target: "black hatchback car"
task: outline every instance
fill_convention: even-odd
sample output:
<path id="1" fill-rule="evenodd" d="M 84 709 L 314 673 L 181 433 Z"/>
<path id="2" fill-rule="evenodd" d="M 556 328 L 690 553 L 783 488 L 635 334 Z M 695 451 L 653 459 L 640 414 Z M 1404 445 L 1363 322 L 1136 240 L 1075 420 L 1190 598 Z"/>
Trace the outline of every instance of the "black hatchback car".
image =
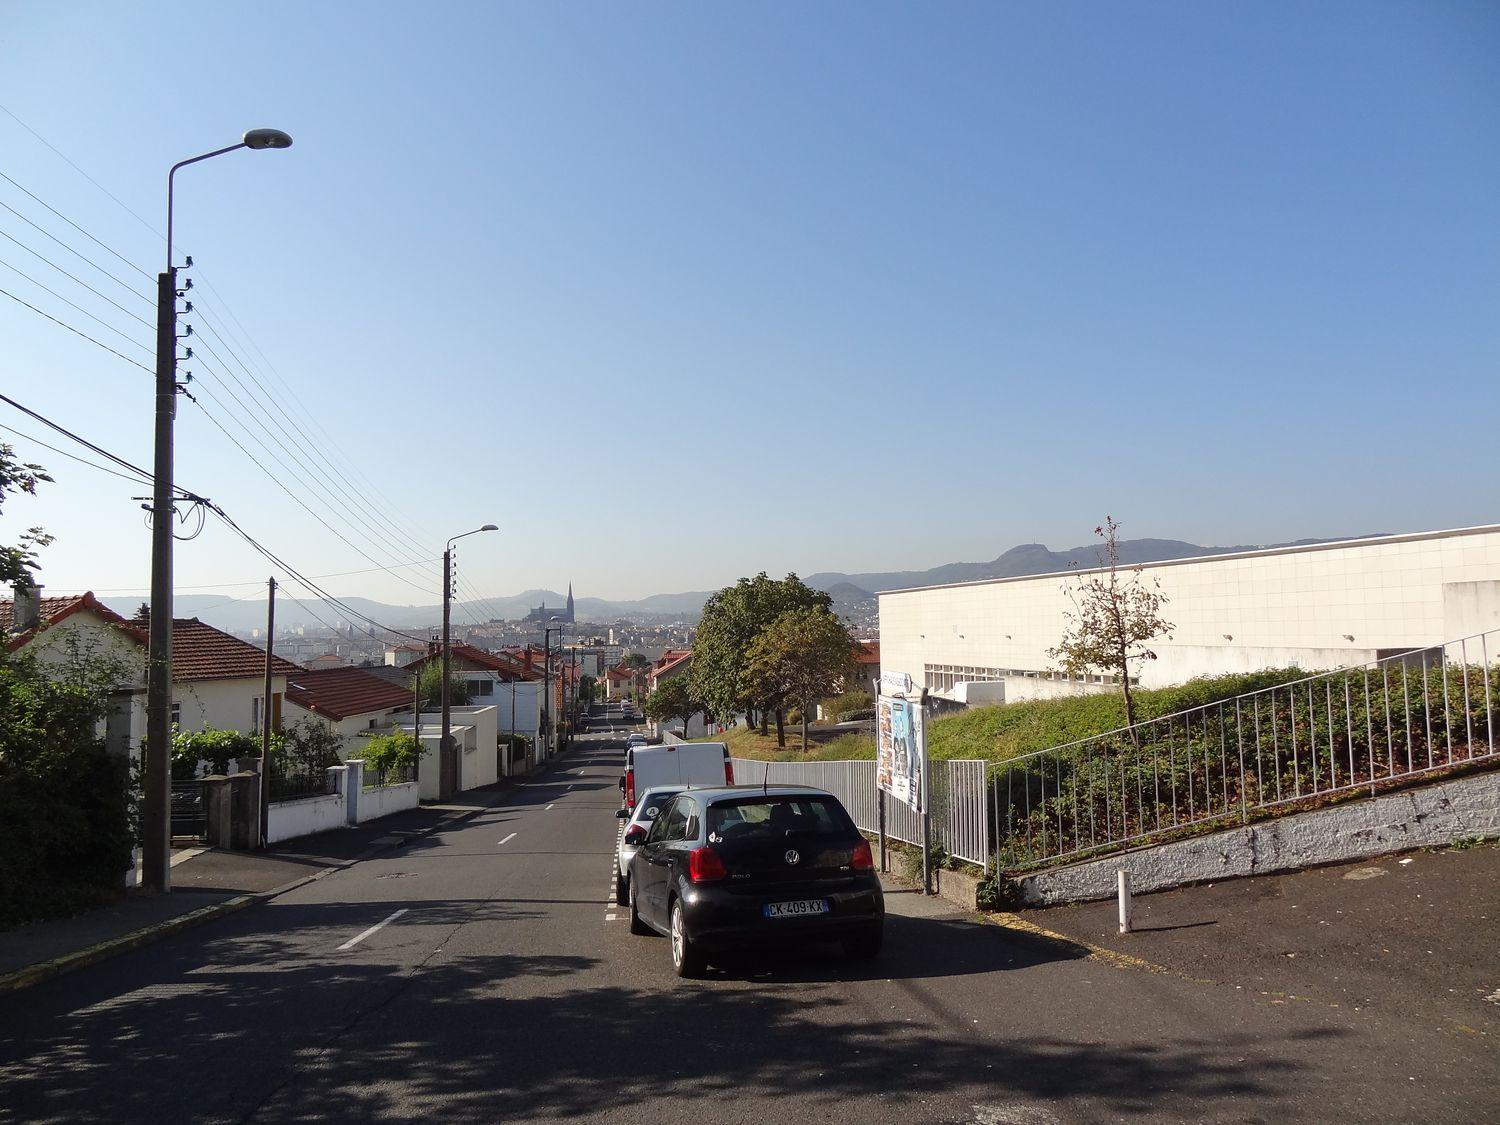
<path id="1" fill-rule="evenodd" d="M 670 937 L 673 967 L 680 977 L 696 976 L 716 953 L 765 946 L 803 946 L 822 941 L 838 941 L 851 958 L 874 958 L 882 947 L 884 899 L 869 846 L 837 798 L 825 791 L 804 787 L 735 786 L 684 791 L 663 808 L 631 862 L 629 907 L 632 934 L 656 931 Z"/>

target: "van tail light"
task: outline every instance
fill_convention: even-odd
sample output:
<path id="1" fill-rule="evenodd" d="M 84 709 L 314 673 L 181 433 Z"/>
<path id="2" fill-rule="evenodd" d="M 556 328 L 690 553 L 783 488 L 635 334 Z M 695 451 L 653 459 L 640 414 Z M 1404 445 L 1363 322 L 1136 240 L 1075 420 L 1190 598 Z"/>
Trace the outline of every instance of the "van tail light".
<path id="1" fill-rule="evenodd" d="M 725 773 L 725 785 L 735 785 L 734 771 L 732 760 L 726 758 L 724 763 Z"/>
<path id="2" fill-rule="evenodd" d="M 634 771 L 631 769 L 626 771 L 625 780 L 625 796 L 627 807 L 634 808 L 636 801 L 636 796 L 634 776 Z"/>
<path id="3" fill-rule="evenodd" d="M 854 870 L 873 870 L 874 865 L 872 851 L 868 840 L 861 838 L 853 849 L 851 857 L 851 865 Z"/>
<path id="4" fill-rule="evenodd" d="M 638 845 L 644 841 L 647 834 L 645 828 L 639 825 L 634 825 L 624 835 L 623 842 L 628 845 Z"/>
<path id="5" fill-rule="evenodd" d="M 728 873 L 720 857 L 712 848 L 705 846 L 692 849 L 688 855 L 690 881 L 696 883 L 720 880 L 726 878 Z"/>

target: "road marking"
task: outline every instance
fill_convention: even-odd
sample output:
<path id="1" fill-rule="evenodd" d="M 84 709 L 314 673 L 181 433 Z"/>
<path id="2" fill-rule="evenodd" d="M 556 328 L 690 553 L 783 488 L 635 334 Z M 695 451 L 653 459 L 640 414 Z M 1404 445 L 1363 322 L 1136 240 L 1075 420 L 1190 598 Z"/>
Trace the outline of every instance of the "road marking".
<path id="1" fill-rule="evenodd" d="M 551 811 L 554 806 L 553 804 L 549 804 L 543 811 Z"/>
<path id="2" fill-rule="evenodd" d="M 517 832 L 513 832 L 506 837 L 498 842 L 497 846 L 502 846 L 507 843 L 517 835 Z"/>
<path id="3" fill-rule="evenodd" d="M 364 931 L 338 947 L 337 951 L 347 951 L 374 934 L 407 912 L 406 907 L 398 910 L 380 922 Z"/>
<path id="4" fill-rule="evenodd" d="M 619 915 L 612 913 L 606 914 L 605 919 L 607 921 L 612 921 L 617 920 L 618 916 Z"/>

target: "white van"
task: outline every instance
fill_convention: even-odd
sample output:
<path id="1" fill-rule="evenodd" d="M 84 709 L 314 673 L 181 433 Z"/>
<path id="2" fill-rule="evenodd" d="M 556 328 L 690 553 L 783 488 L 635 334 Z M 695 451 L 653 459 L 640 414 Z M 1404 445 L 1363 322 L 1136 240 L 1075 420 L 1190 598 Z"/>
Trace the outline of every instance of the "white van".
<path id="1" fill-rule="evenodd" d="M 668 745 L 636 747 L 627 751 L 623 787 L 625 808 L 634 808 L 638 794 L 660 785 L 719 786 L 734 784 L 733 767 L 727 744 L 720 742 L 690 742 Z"/>

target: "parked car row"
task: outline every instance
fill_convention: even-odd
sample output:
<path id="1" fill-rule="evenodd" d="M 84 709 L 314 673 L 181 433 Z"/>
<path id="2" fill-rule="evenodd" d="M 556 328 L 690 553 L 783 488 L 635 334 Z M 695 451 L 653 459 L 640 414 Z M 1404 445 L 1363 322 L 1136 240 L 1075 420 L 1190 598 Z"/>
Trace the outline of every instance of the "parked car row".
<path id="1" fill-rule="evenodd" d="M 621 782 L 625 805 L 615 814 L 625 822 L 617 853 L 615 898 L 629 909 L 631 934 L 659 933 L 669 937 L 672 964 L 679 977 L 697 976 L 716 955 L 749 948 L 806 946 L 836 940 L 851 958 L 872 958 L 880 954 L 885 903 L 869 844 L 836 797 L 819 789 L 797 786 L 735 785 L 728 749 L 723 743 L 687 743 L 671 746 L 630 748 Z"/>

